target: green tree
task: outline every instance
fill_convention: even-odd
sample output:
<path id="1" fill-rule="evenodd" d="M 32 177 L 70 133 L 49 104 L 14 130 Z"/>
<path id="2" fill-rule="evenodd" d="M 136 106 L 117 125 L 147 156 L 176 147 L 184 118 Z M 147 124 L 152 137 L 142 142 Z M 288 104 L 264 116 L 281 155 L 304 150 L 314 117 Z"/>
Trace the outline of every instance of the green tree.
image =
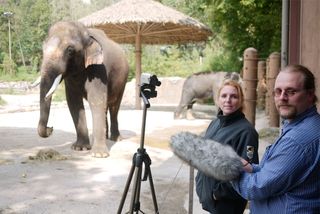
<path id="1" fill-rule="evenodd" d="M 253 47 L 257 49 L 260 58 L 266 58 L 271 52 L 280 51 L 281 43 L 281 0 L 261 0 L 257 1 L 251 0 L 215 0 L 210 5 L 207 11 L 211 20 L 210 25 L 214 33 L 217 35 L 212 42 L 219 40 L 224 50 L 223 50 L 222 54 L 228 58 L 229 62 L 234 63 L 234 69 L 239 70 L 243 63 L 238 59 L 242 58 L 244 50 L 249 47 Z"/>
<path id="2" fill-rule="evenodd" d="M 32 65 L 33 62 L 38 62 L 41 57 L 42 43 L 47 33 L 50 23 L 50 14 L 51 14 L 49 2 L 48 0 L 22 0 L 16 9 L 15 22 L 15 37 L 16 43 L 14 44 L 21 46 L 15 48 L 17 53 L 22 52 L 26 61 L 26 65 Z M 21 66 L 21 59 L 16 60 Z M 20 58 L 22 57 L 20 53 Z"/>
<path id="3" fill-rule="evenodd" d="M 209 69 L 216 70 L 232 70 L 239 71 L 242 66 L 242 61 L 243 51 L 249 47 L 253 47 L 258 50 L 260 58 L 265 58 L 271 53 L 275 51 L 280 51 L 281 43 L 281 0 L 176 0 L 162 0 L 162 3 L 169 5 L 208 25 L 213 30 L 213 35 L 205 52 L 210 58 Z"/>
<path id="4" fill-rule="evenodd" d="M 38 63 L 41 55 L 42 42 L 46 34 L 50 21 L 50 8 L 47 0 L 18 0 L 14 1 L 4 1 L 0 6 L 2 15 L 4 11 L 9 11 L 13 13 L 12 17 L 10 18 L 11 28 L 11 39 L 12 43 L 11 47 L 12 51 L 12 59 L 17 66 L 27 65 L 28 66 L 34 67 L 33 62 Z M 8 35 L 7 37 L 8 29 L 8 19 L 2 16 L 0 23 L 1 25 L 0 29 L 1 29 L 0 35 L 3 36 L 5 42 L 1 41 L 0 46 L 1 56 L 4 56 L 3 53 L 8 53 Z M 3 63 L 3 59 L 0 59 L 1 60 Z M 26 71 L 25 69 L 22 71 Z"/>

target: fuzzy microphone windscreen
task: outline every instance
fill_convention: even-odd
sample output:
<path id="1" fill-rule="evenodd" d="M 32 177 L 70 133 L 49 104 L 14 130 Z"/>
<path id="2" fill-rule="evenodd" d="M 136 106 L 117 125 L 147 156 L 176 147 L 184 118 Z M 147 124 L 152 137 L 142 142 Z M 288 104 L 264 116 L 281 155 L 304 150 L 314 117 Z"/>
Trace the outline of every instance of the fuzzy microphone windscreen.
<path id="1" fill-rule="evenodd" d="M 240 174 L 243 169 L 243 165 L 240 158 L 231 146 L 222 144 L 212 140 L 205 139 L 189 132 L 181 132 L 170 137 L 171 138 L 170 145 L 174 153 L 181 159 L 205 174 L 218 180 L 224 181 L 228 181 L 236 179 Z"/>

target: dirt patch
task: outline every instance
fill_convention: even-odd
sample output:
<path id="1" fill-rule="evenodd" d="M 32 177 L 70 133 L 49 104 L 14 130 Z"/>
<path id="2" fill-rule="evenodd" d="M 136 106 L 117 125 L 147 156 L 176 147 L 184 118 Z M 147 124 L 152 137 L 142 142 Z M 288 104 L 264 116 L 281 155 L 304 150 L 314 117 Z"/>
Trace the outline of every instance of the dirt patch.
<path id="1" fill-rule="evenodd" d="M 40 149 L 35 156 L 29 156 L 29 160 L 36 160 L 40 161 L 53 160 L 67 160 L 67 157 L 63 155 L 62 155 L 57 151 L 53 149 Z"/>

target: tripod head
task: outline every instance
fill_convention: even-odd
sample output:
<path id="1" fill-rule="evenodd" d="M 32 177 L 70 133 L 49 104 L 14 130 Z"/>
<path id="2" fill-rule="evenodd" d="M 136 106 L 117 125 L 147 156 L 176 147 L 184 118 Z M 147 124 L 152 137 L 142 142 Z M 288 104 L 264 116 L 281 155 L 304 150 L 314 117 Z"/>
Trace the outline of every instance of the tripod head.
<path id="1" fill-rule="evenodd" d="M 152 75 L 148 73 L 142 73 L 141 77 L 140 94 L 140 98 L 141 96 L 148 109 L 150 106 L 150 102 L 149 104 L 148 99 L 153 98 L 157 96 L 156 86 L 160 86 L 161 84 L 156 75 Z"/>

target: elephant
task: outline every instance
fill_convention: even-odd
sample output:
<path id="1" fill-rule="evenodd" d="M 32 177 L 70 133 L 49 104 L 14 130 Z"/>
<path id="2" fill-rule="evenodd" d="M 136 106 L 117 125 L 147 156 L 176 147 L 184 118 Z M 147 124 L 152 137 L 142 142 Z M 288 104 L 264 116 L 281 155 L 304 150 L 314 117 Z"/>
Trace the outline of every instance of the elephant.
<path id="1" fill-rule="evenodd" d="M 40 70 L 41 74 L 40 85 L 40 117 L 38 125 L 38 135 L 44 138 L 49 137 L 53 131 L 53 127 L 47 127 L 50 110 L 52 95 L 60 82 L 64 81 L 67 104 L 76 130 L 76 141 L 72 144 L 71 148 L 78 151 L 83 150 L 91 150 L 92 156 L 97 157 L 109 157 L 109 152 L 107 144 L 107 139 L 114 141 L 118 141 L 121 137 L 118 127 L 118 113 L 128 76 L 129 66 L 125 54 L 120 45 L 108 38 L 103 31 L 98 29 L 85 27 L 81 22 L 61 21 L 53 24 L 49 29 L 47 37 L 43 43 L 43 56 Z M 90 143 L 83 99 L 87 99 L 92 115 L 92 143 Z M 108 122 L 107 115 L 109 111 L 111 129 L 110 130 L 111 134 L 110 139 L 108 136 Z"/>
<path id="2" fill-rule="evenodd" d="M 187 118 L 192 119 L 193 117 L 191 113 L 192 107 L 194 103 L 200 100 L 202 101 L 207 99 L 214 98 L 214 93 L 222 83 L 226 79 L 232 79 L 240 82 L 240 75 L 236 72 L 231 72 L 217 71 L 219 72 L 211 71 L 202 71 L 193 74 L 187 77 L 183 85 L 182 90 L 181 98 L 179 104 L 176 109 L 174 113 L 174 118 L 177 119 L 182 118 L 182 113 L 185 107 L 187 107 Z"/>

